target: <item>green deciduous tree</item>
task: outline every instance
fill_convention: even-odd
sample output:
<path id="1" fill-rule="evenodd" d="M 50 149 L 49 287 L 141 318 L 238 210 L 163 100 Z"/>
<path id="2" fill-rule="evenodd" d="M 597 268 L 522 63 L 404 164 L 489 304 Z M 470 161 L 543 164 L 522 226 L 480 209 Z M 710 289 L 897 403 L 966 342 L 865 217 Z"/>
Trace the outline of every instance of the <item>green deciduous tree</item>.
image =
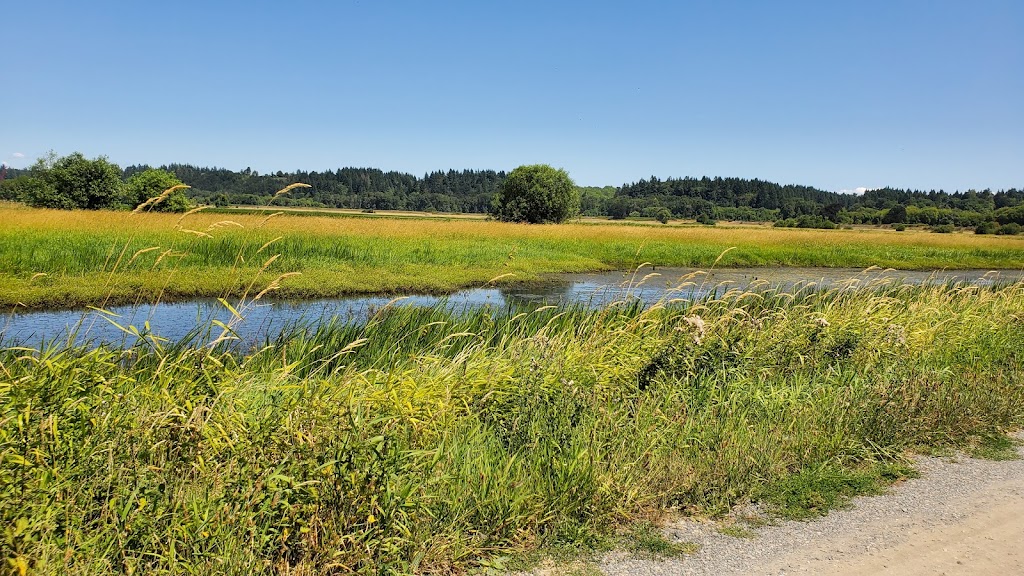
<path id="1" fill-rule="evenodd" d="M 41 160 L 31 169 L 31 177 L 37 179 L 27 193 L 26 202 L 32 206 L 62 209 L 92 209 L 117 208 L 124 206 L 123 187 L 120 168 L 101 157 L 91 160 L 87 159 L 79 152 L 54 160 L 51 155 L 48 159 Z"/>
<path id="2" fill-rule="evenodd" d="M 0 200 L 20 202 L 28 202 L 30 198 L 46 196 L 53 193 L 52 188 L 43 179 L 27 175 L 23 175 L 16 178 L 5 180 L 0 183 Z"/>
<path id="3" fill-rule="evenodd" d="M 659 207 L 656 211 L 654 216 L 656 220 L 664 224 L 668 223 L 672 216 L 671 211 L 667 208 L 663 207 Z"/>
<path id="4" fill-rule="evenodd" d="M 577 214 L 580 206 L 580 192 L 565 170 L 552 168 L 548 165 L 529 165 L 518 167 L 510 173 L 502 185 L 492 205 L 492 214 L 498 219 L 504 221 L 538 223 L 556 223 L 561 222 Z"/>
<path id="5" fill-rule="evenodd" d="M 1017 206 L 1000 208 L 994 212 L 995 219 L 1001 224 L 1007 224 L 1014 223 L 1024 225 L 1024 204 L 1022 204 Z"/>
<path id="6" fill-rule="evenodd" d="M 26 175 L 18 178 L 17 189 L 20 197 L 16 199 L 33 206 L 62 208 L 56 197 L 56 191 L 50 181 L 50 171 L 57 159 L 56 153 L 51 151 L 42 157 L 38 158 L 34 164 L 30 167 Z M 71 209 L 72 205 L 65 208 Z"/>
<path id="7" fill-rule="evenodd" d="M 907 208 L 901 204 L 897 204 L 888 210 L 882 217 L 882 224 L 906 223 L 907 219 Z"/>
<path id="8" fill-rule="evenodd" d="M 992 221 L 984 221 L 977 226 L 975 230 L 975 234 L 992 234 L 996 233 L 999 228 L 999 226 L 996 222 Z"/>
<path id="9" fill-rule="evenodd" d="M 632 210 L 632 202 L 630 198 L 621 196 L 617 196 L 608 200 L 606 204 L 606 212 L 611 219 L 618 220 L 624 219 L 629 215 Z"/>
<path id="10" fill-rule="evenodd" d="M 165 191 L 183 184 L 175 175 L 165 170 L 155 169 L 149 169 L 132 176 L 126 184 L 125 191 L 126 199 L 132 207 L 138 206 L 150 199 L 160 197 Z M 183 212 L 189 209 L 190 203 L 182 188 L 173 191 L 166 197 L 150 205 L 148 209 L 155 211 L 174 212 Z"/>

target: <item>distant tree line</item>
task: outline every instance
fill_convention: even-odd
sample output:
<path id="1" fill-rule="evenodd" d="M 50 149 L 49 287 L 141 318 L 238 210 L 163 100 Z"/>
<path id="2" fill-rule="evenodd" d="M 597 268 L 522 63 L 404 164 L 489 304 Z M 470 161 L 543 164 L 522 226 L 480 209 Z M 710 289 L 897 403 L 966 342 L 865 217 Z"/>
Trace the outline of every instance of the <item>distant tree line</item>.
<path id="1" fill-rule="evenodd" d="M 666 222 L 672 218 L 685 218 L 712 225 L 717 220 L 770 221 L 782 226 L 827 228 L 851 224 L 925 225 L 935 227 L 975 227 L 979 232 L 1010 233 L 1024 224 L 1024 189 L 955 192 L 907 190 L 891 188 L 872 189 L 861 195 L 842 194 L 800 185 L 782 185 L 758 179 L 694 177 L 661 179 L 653 177 L 617 186 L 579 187 L 581 215 L 614 218 L 648 218 Z M 417 176 L 408 173 L 367 168 L 341 168 L 336 170 L 260 173 L 249 168 L 239 171 L 171 163 L 156 169 L 191 187 L 186 193 L 189 203 L 223 205 L 270 205 L 466 213 L 488 213 L 507 175 L 504 171 L 485 170 L 437 171 Z M 0 199 L 32 202 L 49 181 L 39 176 L 57 168 L 58 159 L 50 158 L 27 170 L 9 170 L 6 181 L 0 183 Z M 36 206 L 102 208 L 113 199 L 123 207 L 139 199 L 116 195 L 86 194 L 87 199 L 68 192 L 51 204 L 35 202 Z M 137 175 L 154 169 L 148 166 L 130 166 L 118 174 L 124 185 Z M 309 183 L 311 188 L 298 189 L 275 199 L 273 193 L 295 182 Z M 111 181 L 112 164 L 96 173 Z M 72 155 L 74 164 L 86 160 L 79 155 Z"/>
<path id="2" fill-rule="evenodd" d="M 758 179 L 709 177 L 660 179 L 653 177 L 620 186 L 581 187 L 580 214 L 587 216 L 618 218 L 687 218 L 709 223 L 719 220 L 772 221 L 794 225 L 826 227 L 830 225 L 897 223 L 973 227 L 987 221 L 1024 224 L 1019 213 L 1011 209 L 1024 203 L 1024 190 L 953 192 L 904 190 L 889 188 L 871 190 L 862 195 L 843 194 L 800 185 L 782 185 Z M 332 171 L 258 173 L 248 168 L 241 171 L 173 164 L 161 167 L 192 187 L 187 193 L 198 203 L 263 205 L 271 202 L 274 192 L 292 183 L 303 182 L 313 186 L 273 200 L 275 205 L 386 210 L 487 213 L 507 174 L 491 170 L 434 171 L 419 177 L 407 173 L 367 168 L 343 168 Z M 150 168 L 146 166 L 130 166 L 125 174 Z"/>
<path id="3" fill-rule="evenodd" d="M 0 200 L 23 202 L 34 207 L 70 210 L 78 209 L 97 210 L 103 209 L 126 210 L 140 207 L 147 210 L 182 212 L 190 208 L 191 204 L 184 192 L 185 186 L 171 173 L 164 170 L 148 169 L 127 173 L 103 157 L 89 159 L 77 152 L 60 158 L 52 153 L 40 159 L 28 170 L 5 170 L 0 185 Z"/>
<path id="4" fill-rule="evenodd" d="M 420 177 L 405 173 L 368 168 L 343 168 L 331 171 L 302 171 L 261 174 L 249 168 L 238 172 L 219 168 L 203 168 L 182 164 L 171 164 L 161 167 L 190 186 L 189 194 L 196 202 L 220 205 L 264 205 L 270 203 L 276 191 L 296 182 L 310 184 L 311 188 L 297 189 L 272 201 L 274 205 L 288 206 L 468 213 L 486 213 L 507 174 L 490 170 L 435 171 Z M 147 170 L 149 166 L 131 166 L 126 169 L 126 174 Z"/>
<path id="5" fill-rule="evenodd" d="M 906 190 L 887 188 L 866 191 L 863 195 L 842 194 L 799 185 L 781 185 L 756 179 L 720 178 L 672 178 L 664 180 L 654 177 L 613 189 L 584 189 L 584 214 L 616 218 L 639 217 L 655 218 L 664 209 L 671 211 L 672 217 L 691 218 L 704 223 L 712 223 L 716 220 L 773 221 L 777 226 L 832 228 L 846 224 L 918 224 L 936 227 L 975 227 L 979 233 L 1015 233 L 1024 223 L 1024 190 L 1014 188 L 994 192 L 990 190 L 958 192 Z"/>

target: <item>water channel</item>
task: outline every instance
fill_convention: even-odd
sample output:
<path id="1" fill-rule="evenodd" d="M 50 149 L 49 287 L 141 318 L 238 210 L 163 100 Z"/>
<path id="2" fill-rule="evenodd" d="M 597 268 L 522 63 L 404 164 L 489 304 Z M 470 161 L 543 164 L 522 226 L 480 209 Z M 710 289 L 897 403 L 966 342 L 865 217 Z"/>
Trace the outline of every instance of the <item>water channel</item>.
<path id="1" fill-rule="evenodd" d="M 606 272 L 550 275 L 543 282 L 519 287 L 485 287 L 465 289 L 446 296 L 408 295 L 396 301 L 394 296 L 356 296 L 300 301 L 264 300 L 240 310 L 244 319 L 232 323 L 232 329 L 243 342 L 257 342 L 295 323 L 315 324 L 333 318 L 343 322 L 362 322 L 388 304 L 406 306 L 442 306 L 457 311 L 487 306 L 502 308 L 511 305 L 528 306 L 576 303 L 597 307 L 624 299 L 637 298 L 649 305 L 667 298 L 700 299 L 713 292 L 722 293 L 732 288 L 773 288 L 787 291 L 840 286 L 858 289 L 888 282 L 911 284 L 959 282 L 982 286 L 1024 280 L 1024 270 L 988 271 L 982 270 L 932 271 L 870 270 L 819 268 L 755 268 L 723 269 L 706 272 L 689 269 L 646 267 L 634 272 Z M 211 326 L 214 321 L 231 322 L 233 314 L 215 298 L 151 305 L 110 307 L 105 314 L 95 310 L 67 310 L 14 312 L 0 319 L 0 341 L 3 345 L 38 346 L 44 341 L 67 340 L 72 334 L 77 342 L 112 343 L 135 340 L 118 327 L 134 326 L 141 330 L 147 325 L 150 332 L 173 341 L 181 338 L 197 327 Z"/>

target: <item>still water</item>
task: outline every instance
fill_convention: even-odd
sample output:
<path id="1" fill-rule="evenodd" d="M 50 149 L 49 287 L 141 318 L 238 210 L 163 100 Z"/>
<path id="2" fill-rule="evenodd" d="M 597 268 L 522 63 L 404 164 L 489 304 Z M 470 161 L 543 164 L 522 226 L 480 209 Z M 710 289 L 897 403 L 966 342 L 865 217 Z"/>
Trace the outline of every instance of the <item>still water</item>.
<path id="1" fill-rule="evenodd" d="M 107 343 L 132 342 L 136 337 L 126 335 L 123 329 L 134 326 L 173 341 L 181 338 L 197 327 L 210 327 L 214 336 L 222 332 L 213 322 L 230 323 L 235 334 L 244 342 L 257 342 L 295 323 L 315 324 L 333 318 L 345 322 L 364 321 L 389 303 L 398 306 L 444 306 L 455 311 L 484 307 L 522 306 L 575 303 L 596 307 L 633 297 L 650 305 L 666 298 L 698 299 L 716 291 L 720 294 L 731 288 L 776 288 L 788 291 L 818 287 L 848 287 L 856 289 L 887 282 L 910 284 L 958 282 L 981 285 L 1017 281 L 1024 279 L 1024 272 L 972 270 L 946 271 L 914 271 L 813 268 L 752 268 L 715 270 L 710 273 L 689 269 L 647 267 L 635 272 L 610 272 L 551 275 L 542 283 L 524 287 L 495 288 L 491 287 L 465 289 L 446 296 L 409 295 L 396 301 L 394 297 L 374 296 L 356 296 L 303 301 L 265 300 L 241 309 L 242 320 L 232 320 L 233 314 L 215 298 L 153 305 L 110 307 L 107 314 L 92 310 L 67 310 L 12 313 L 0 320 L 0 341 L 5 345 L 39 346 L 44 341 L 65 340 L 73 335 L 77 342 Z"/>

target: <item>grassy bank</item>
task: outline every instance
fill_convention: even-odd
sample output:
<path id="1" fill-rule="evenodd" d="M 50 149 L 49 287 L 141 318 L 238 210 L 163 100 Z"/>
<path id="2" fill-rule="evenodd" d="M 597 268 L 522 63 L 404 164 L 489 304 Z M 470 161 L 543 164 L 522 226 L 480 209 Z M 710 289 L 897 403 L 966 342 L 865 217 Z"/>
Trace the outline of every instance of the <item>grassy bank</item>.
<path id="1" fill-rule="evenodd" d="M 126 349 L 8 349 L 0 352 L 0 559 L 40 574 L 233 574 L 454 573 L 499 555 L 555 545 L 592 545 L 634 521 L 648 521 L 667 508 L 714 514 L 750 497 L 791 516 L 810 515 L 905 472 L 904 451 L 963 445 L 994 436 L 1024 422 L 1024 284 L 1001 288 L 891 287 L 872 292 L 730 294 L 719 300 L 643 310 L 626 304 L 602 310 L 557 309 L 452 315 L 442 310 L 387 309 L 364 327 L 330 325 L 314 330 L 297 330 L 244 355 L 205 346 L 209 335 L 174 344 L 148 339 Z"/>
<path id="2" fill-rule="evenodd" d="M 504 282 L 530 280 L 543 273 L 628 268 L 647 261 L 662 266 L 707 267 L 729 247 L 719 266 L 789 266 L 1019 269 L 1024 266 L 1024 238 L 875 230 L 805 230 L 752 227 L 674 227 L 585 224 L 534 226 L 481 221 L 452 221 L 252 215 L 191 214 L 187 216 L 104 212 L 63 212 L 0 206 L 0 306 L 63 307 L 151 301 L 158 297 L 239 296 L 249 289 L 260 290 L 280 274 L 299 272 L 283 281 L 279 295 L 290 297 L 317 297 L 359 292 L 449 291 L 467 285 L 479 285 L 502 275 Z"/>

